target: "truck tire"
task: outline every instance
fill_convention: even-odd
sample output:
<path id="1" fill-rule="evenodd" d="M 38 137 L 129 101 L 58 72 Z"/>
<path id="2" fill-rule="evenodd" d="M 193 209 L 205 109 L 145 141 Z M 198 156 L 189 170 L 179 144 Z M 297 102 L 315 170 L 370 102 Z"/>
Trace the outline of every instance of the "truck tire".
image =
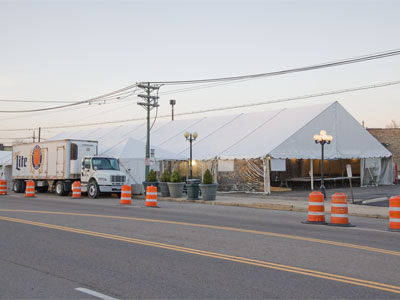
<path id="1" fill-rule="evenodd" d="M 100 191 L 97 182 L 94 180 L 93 180 L 89 182 L 88 188 L 87 190 L 89 198 L 95 199 L 93 198 L 98 198 L 100 194 Z"/>
<path id="2" fill-rule="evenodd" d="M 55 191 L 58 196 L 64 196 L 68 195 L 68 191 L 66 190 L 65 185 L 63 181 L 57 181 L 55 187 Z"/>
<path id="3" fill-rule="evenodd" d="M 25 181 L 23 180 L 15 180 L 13 183 L 13 184 L 12 188 L 15 193 L 23 193 L 25 190 Z"/>

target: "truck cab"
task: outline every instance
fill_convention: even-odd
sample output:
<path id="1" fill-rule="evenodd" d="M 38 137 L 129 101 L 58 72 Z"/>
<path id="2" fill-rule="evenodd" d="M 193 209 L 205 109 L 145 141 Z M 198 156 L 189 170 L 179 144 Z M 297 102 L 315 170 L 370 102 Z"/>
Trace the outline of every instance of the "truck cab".
<path id="1" fill-rule="evenodd" d="M 120 171 L 118 159 L 111 157 L 87 156 L 82 159 L 81 176 L 81 186 L 82 192 L 87 192 L 90 198 L 97 198 L 102 193 L 120 193 L 122 185 L 126 184 L 126 175 Z"/>

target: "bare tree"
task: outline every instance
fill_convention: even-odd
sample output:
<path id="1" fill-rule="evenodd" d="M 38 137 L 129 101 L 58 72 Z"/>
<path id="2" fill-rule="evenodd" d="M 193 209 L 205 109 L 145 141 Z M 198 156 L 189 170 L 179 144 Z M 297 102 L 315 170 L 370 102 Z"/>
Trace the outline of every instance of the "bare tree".
<path id="1" fill-rule="evenodd" d="M 392 121 L 384 127 L 389 128 L 399 128 L 400 126 L 399 122 L 398 124 L 395 120 L 392 120 Z"/>

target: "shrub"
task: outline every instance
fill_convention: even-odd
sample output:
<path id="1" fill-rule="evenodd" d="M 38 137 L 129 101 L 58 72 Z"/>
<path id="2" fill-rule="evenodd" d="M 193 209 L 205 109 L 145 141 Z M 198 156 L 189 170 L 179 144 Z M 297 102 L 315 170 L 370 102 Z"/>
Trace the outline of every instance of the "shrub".
<path id="1" fill-rule="evenodd" d="M 146 181 L 149 182 L 156 182 L 157 180 L 156 173 L 152 168 L 148 174 L 147 173 Z"/>
<path id="2" fill-rule="evenodd" d="M 209 169 L 207 169 L 204 174 L 203 177 L 203 184 L 212 184 L 213 182 L 213 178 Z"/>
<path id="3" fill-rule="evenodd" d="M 179 173 L 176 171 L 174 171 L 171 176 L 170 181 L 170 182 L 177 183 L 181 182 L 181 178 Z"/>
<path id="4" fill-rule="evenodd" d="M 169 182 L 170 180 L 171 175 L 170 174 L 168 170 L 166 168 L 162 174 L 161 178 L 161 182 Z"/>

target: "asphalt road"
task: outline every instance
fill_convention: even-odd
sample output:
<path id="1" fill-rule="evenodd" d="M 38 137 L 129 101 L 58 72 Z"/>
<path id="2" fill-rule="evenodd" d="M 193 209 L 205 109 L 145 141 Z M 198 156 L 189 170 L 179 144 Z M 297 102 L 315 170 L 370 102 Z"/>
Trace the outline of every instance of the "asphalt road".
<path id="1" fill-rule="evenodd" d="M 160 202 L 160 208 L 145 208 L 144 201 L 134 200 L 132 206 L 120 206 L 118 199 L 74 199 L 39 193 L 34 199 L 11 193 L 0 198 L 0 298 L 6 299 L 248 299 L 400 299 L 400 234 L 386 231 L 387 220 L 353 217 L 350 222 L 357 226 L 346 228 L 303 224 L 307 214 L 302 213 L 245 208 L 216 206 L 188 203 Z"/>

